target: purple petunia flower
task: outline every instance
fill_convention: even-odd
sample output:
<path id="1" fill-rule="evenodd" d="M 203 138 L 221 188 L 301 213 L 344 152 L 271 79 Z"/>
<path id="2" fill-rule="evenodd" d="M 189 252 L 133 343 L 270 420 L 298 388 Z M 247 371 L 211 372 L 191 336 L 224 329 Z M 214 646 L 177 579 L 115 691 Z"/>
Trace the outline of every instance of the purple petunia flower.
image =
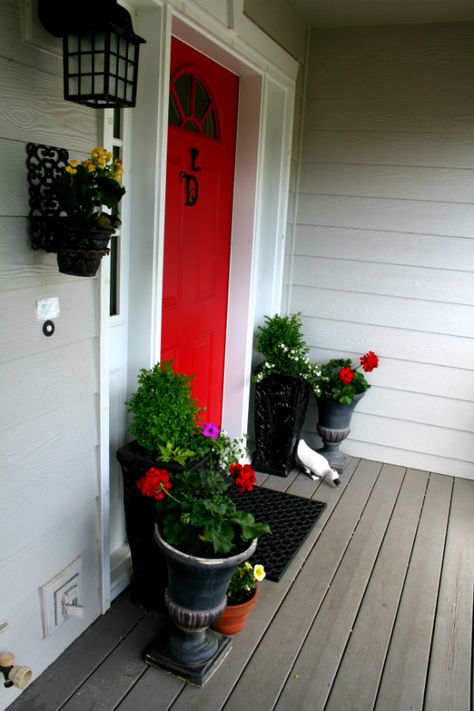
<path id="1" fill-rule="evenodd" d="M 217 440 L 217 439 L 219 435 L 219 428 L 215 423 L 211 422 L 207 423 L 205 423 L 202 428 L 203 434 L 204 436 L 212 438 L 213 440 Z"/>

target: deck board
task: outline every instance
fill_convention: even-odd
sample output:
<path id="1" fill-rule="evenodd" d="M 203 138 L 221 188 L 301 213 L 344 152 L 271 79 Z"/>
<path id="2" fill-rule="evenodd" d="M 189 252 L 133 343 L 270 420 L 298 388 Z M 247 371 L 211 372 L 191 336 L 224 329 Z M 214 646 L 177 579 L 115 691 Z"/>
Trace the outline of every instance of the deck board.
<path id="1" fill-rule="evenodd" d="M 456 478 L 454 484 L 450 515 L 433 640 L 425 705 L 427 711 L 440 708 L 444 711 L 465 711 L 472 708 L 472 684 L 473 624 L 474 538 L 474 482 Z"/>
<path id="2" fill-rule="evenodd" d="M 282 693 L 275 708 L 280 711 L 291 708 L 310 708 L 314 711 L 323 711 L 340 663 L 374 564 L 403 480 L 404 470 L 396 467 L 384 465 L 339 565 L 300 652 L 291 669 Z"/>
<path id="3" fill-rule="evenodd" d="M 262 581 L 258 603 L 245 629 L 234 637 L 231 653 L 202 690 L 144 663 L 143 654 L 164 622 L 164 617 L 133 604 L 127 590 L 114 602 L 110 611 L 96 621 L 66 652 L 9 707 L 10 711 L 247 711 L 249 707 L 265 711 L 457 711 L 471 711 L 474 550 L 474 481 L 416 471 L 370 461 L 352 459 L 335 488 L 295 471 L 288 477 L 257 476 L 262 486 L 326 502 L 327 506 L 278 583 Z"/>
<path id="4" fill-rule="evenodd" d="M 125 639 L 88 678 L 78 691 L 60 710 L 65 711 L 84 711 L 89 708 L 98 711 L 111 711 L 134 685 L 146 670 L 147 666 L 143 659 L 143 651 L 150 645 L 165 621 L 163 617 L 151 614 L 144 617 Z"/>
<path id="5" fill-rule="evenodd" d="M 272 709 L 277 700 L 289 672 L 307 635 L 308 627 L 315 615 L 326 593 L 346 548 L 348 540 L 357 524 L 379 474 L 381 464 L 367 463 L 355 471 L 351 479 L 351 496 L 346 496 L 348 486 L 343 492 L 330 518 L 291 589 L 291 594 L 286 597 L 265 637 L 253 655 L 252 661 L 240 678 L 226 707 L 226 711 L 242 711 L 249 697 L 257 709 Z M 291 708 L 301 708 L 296 705 Z"/>
<path id="6" fill-rule="evenodd" d="M 100 666 L 120 643 L 146 615 L 146 611 L 132 602 L 130 594 L 126 591 L 115 601 L 110 610 L 90 627 L 29 687 L 23 693 L 11 707 L 16 711 L 54 711 L 63 707 L 69 698 L 82 686 L 93 671 Z"/>
<path id="7" fill-rule="evenodd" d="M 398 607 L 415 538 L 429 475 L 423 472 L 407 472 L 384 539 L 342 660 L 325 711 L 364 711 L 373 707 Z"/>
<path id="8" fill-rule="evenodd" d="M 439 586 L 440 571 L 442 564 L 451 496 L 452 478 L 438 475 L 431 475 L 416 537 L 409 568 L 397 616 L 396 625 L 390 643 L 390 648 L 386 659 L 376 705 L 376 711 L 405 711 L 409 709 L 416 711 L 422 710 Z"/>

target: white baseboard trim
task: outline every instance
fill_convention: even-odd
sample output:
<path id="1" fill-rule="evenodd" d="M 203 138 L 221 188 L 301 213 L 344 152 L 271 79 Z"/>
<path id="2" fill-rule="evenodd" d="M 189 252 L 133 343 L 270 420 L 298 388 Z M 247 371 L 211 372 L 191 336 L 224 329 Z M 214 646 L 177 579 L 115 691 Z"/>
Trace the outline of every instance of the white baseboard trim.
<path id="1" fill-rule="evenodd" d="M 114 551 L 111 555 L 110 565 L 111 575 L 110 592 L 112 601 L 126 589 L 131 582 L 133 573 L 130 550 L 128 544 L 124 544 Z"/>

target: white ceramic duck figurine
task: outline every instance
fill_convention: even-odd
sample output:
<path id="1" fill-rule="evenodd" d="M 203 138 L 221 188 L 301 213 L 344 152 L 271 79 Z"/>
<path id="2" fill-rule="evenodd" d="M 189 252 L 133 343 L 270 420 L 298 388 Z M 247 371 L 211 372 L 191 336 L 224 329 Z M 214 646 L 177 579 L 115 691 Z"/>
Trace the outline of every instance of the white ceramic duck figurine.
<path id="1" fill-rule="evenodd" d="M 303 439 L 299 439 L 295 457 L 296 461 L 313 480 L 326 478 L 328 482 L 333 486 L 339 485 L 340 481 L 339 474 L 335 470 L 331 468 L 326 458 L 321 455 L 317 452 L 309 447 Z"/>

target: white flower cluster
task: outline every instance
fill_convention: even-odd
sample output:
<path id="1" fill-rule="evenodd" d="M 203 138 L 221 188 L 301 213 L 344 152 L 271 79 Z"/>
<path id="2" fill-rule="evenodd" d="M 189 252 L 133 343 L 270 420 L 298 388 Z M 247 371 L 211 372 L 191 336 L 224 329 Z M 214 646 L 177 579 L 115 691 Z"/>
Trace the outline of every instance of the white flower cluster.
<path id="1" fill-rule="evenodd" d="M 219 465 L 224 471 L 228 471 L 231 464 L 237 462 L 244 460 L 247 455 L 247 450 L 246 446 L 247 438 L 243 436 L 234 439 L 230 438 L 226 430 L 221 430 L 220 434 L 213 447 L 213 450 L 218 457 Z"/>
<path id="2" fill-rule="evenodd" d="M 276 346 L 285 356 L 279 366 L 274 363 L 267 360 L 262 365 L 254 377 L 254 382 L 260 382 L 273 372 L 280 373 L 288 372 L 288 374 L 297 375 L 309 381 L 316 396 L 321 394 L 318 382 L 321 375 L 321 371 L 319 366 L 311 362 L 308 356 L 307 349 L 303 348 L 302 352 L 295 348 L 289 348 L 285 343 L 281 342 Z M 285 367 L 285 358 L 287 364 Z"/>

